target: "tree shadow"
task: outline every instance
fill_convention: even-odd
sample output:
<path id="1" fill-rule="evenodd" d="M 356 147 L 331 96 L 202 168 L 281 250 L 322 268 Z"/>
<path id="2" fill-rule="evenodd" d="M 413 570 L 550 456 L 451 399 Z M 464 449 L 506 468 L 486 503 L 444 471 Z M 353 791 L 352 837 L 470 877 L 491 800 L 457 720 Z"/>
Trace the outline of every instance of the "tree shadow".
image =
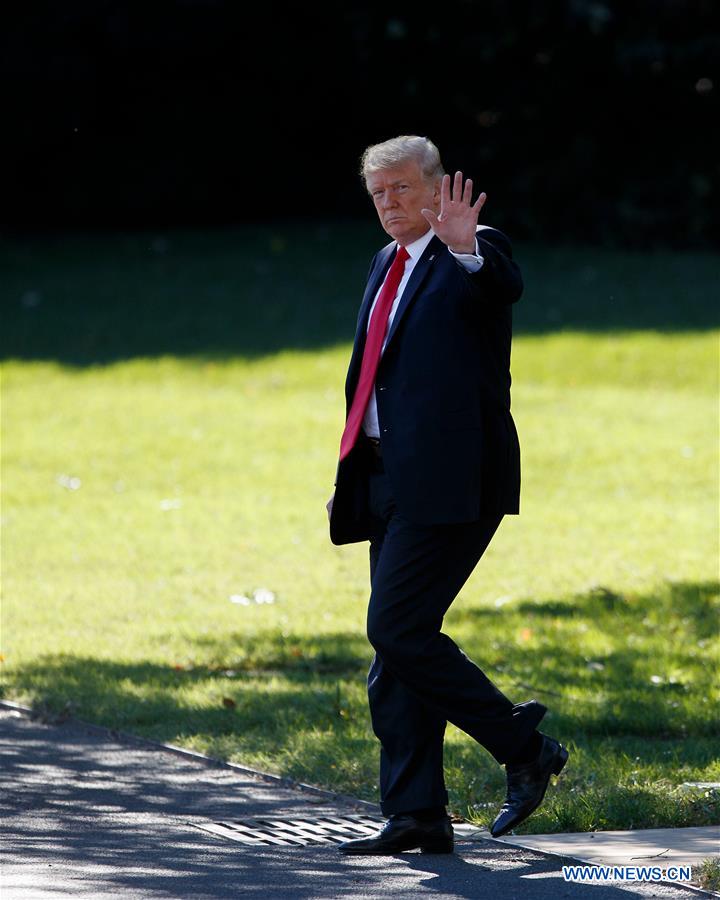
<path id="1" fill-rule="evenodd" d="M 510 682 L 514 689 L 532 692 L 552 706 L 559 728 L 599 735 L 641 734 L 650 737 L 682 737 L 689 733 L 708 736 L 718 735 L 718 724 L 711 711 L 715 686 L 713 669 L 708 664 L 709 642 L 717 636 L 720 581 L 669 582 L 649 592 L 624 595 L 601 586 L 562 600 L 537 601 L 525 599 L 495 607 L 458 605 L 448 616 L 448 629 L 461 628 L 463 634 L 479 634 L 466 645 L 472 658 Z"/>
<path id="2" fill-rule="evenodd" d="M 716 687 L 705 649 L 695 650 L 699 634 L 707 633 L 707 619 L 716 620 L 717 582 L 680 582 L 625 597 L 600 587 L 565 601 L 534 602 L 527 599 L 488 610 L 458 605 L 443 629 L 452 636 L 461 631 L 460 645 L 514 703 L 536 697 L 550 707 L 542 727 L 572 748 L 574 764 L 559 793 L 530 827 L 553 831 L 624 826 L 630 820 L 652 826 L 706 824 L 717 812 L 717 797 L 668 794 L 663 785 L 674 785 L 711 766 L 717 755 L 718 726 L 712 703 Z M 251 635 L 238 631 L 218 636 L 206 633 L 187 637 L 183 666 L 156 659 L 112 659 L 66 654 L 46 655 L 9 671 L 6 686 L 11 696 L 29 698 L 42 721 L 57 722 L 72 716 L 153 740 L 198 749 L 220 759 L 233 759 L 368 800 L 376 800 L 378 747 L 367 708 L 365 678 L 372 652 L 361 633 L 285 634 L 276 629 Z M 501 770 L 476 744 L 450 728 L 444 755 L 451 803 L 462 814 L 472 807 L 481 818 L 500 802 L 505 788 Z M 580 640 L 569 640 L 562 628 L 590 624 L 613 636 L 612 646 L 600 656 Z M 643 628 L 653 631 L 651 644 L 627 639 Z M 649 673 L 662 673 L 656 682 Z"/>
<path id="3" fill-rule="evenodd" d="M 515 601 L 509 608 L 506 604 L 458 609 L 453 610 L 452 615 L 473 618 L 502 618 L 511 609 L 519 614 L 547 618 L 570 619 L 595 619 L 600 616 L 615 613 L 619 616 L 642 619 L 651 600 L 658 599 L 658 592 L 625 595 L 598 584 L 585 593 L 573 595 L 561 600 L 544 600 L 526 599 Z M 717 601 L 720 590 L 720 581 L 708 580 L 699 582 L 667 581 L 660 590 L 663 608 L 671 611 L 673 616 L 684 620 L 694 636 L 701 639 L 717 635 Z"/>
<path id="4" fill-rule="evenodd" d="M 358 896 L 358 881 L 362 878 L 363 896 L 446 896 L 474 898 L 488 893 L 514 897 L 526 877 L 557 877 L 559 861 L 533 851 L 490 842 L 459 842 L 454 855 L 439 857 L 410 853 L 361 863 L 341 856 L 335 847 L 246 846 L 211 836 L 191 825 L 253 818 L 290 821 L 357 812 L 341 803 L 328 804 L 323 798 L 269 784 L 240 773 L 215 768 L 95 734 L 73 724 L 51 729 L 34 722 L 1 718 L 0 741 L 7 781 L 3 795 L 4 845 L 3 884 L 6 892 L 26 895 L 31 872 L 35 894 L 90 897 L 129 893 L 145 897 L 230 897 L 260 894 L 290 900 L 321 897 Z M 610 886 L 598 888 L 598 897 L 620 898 L 621 892 Z"/>
<path id="5" fill-rule="evenodd" d="M 553 719 L 566 735 L 646 735 L 650 737 L 712 736 L 719 730 L 709 702 L 713 689 L 713 673 L 696 650 L 716 626 L 718 582 L 670 582 L 659 590 L 624 598 L 599 587 L 563 602 L 536 603 L 525 600 L 495 610 L 461 605 L 448 618 L 445 630 L 450 634 L 470 623 L 460 642 L 465 650 L 516 702 L 535 694 L 553 708 Z M 33 695 L 37 704 L 57 713 L 68 708 L 85 719 L 163 740 L 180 740 L 192 734 L 221 738 L 241 731 L 244 751 L 278 754 L 298 747 L 298 735 L 316 734 L 372 741 L 363 685 L 372 654 L 363 634 L 352 632 L 307 635 L 270 630 L 251 637 L 241 631 L 222 635 L 203 634 L 187 638 L 187 659 L 196 661 L 181 666 L 152 660 L 129 661 L 67 655 L 48 655 L 15 668 L 8 676 L 12 695 Z M 567 621 L 568 617 L 613 632 L 612 649 L 601 654 L 587 650 L 581 636 L 571 643 L 563 631 L 543 630 L 543 623 Z M 651 633 L 652 644 L 629 638 L 644 631 Z M 678 679 L 662 668 L 666 662 L 683 675 Z M 316 752 L 316 742 L 308 737 L 307 753 Z M 491 638 L 496 638 L 492 652 L 487 648 Z M 522 627 L 533 635 L 523 638 Z"/>
<path id="6" fill-rule="evenodd" d="M 6 240 L 0 250 L 5 283 L 0 359 L 51 360 L 72 366 L 102 365 L 130 359 L 170 355 L 192 358 L 200 362 L 259 357 L 285 350 L 312 351 L 352 341 L 361 295 L 371 257 L 384 242 L 384 234 L 372 223 L 335 222 L 269 225 L 202 232 L 149 233 Z M 603 333 L 640 329 L 672 332 L 715 328 L 720 321 L 712 296 L 718 258 L 708 253 L 624 253 L 605 249 L 520 246 L 515 250 L 526 280 L 526 294 L 514 310 L 516 334 L 545 334 L 569 329 Z"/>

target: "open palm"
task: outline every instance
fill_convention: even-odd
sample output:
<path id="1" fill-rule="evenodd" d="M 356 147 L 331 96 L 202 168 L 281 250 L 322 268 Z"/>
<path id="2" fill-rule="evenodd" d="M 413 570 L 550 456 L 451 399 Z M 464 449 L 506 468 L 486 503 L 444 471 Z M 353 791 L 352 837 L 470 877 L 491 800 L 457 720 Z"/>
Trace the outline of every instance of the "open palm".
<path id="1" fill-rule="evenodd" d="M 441 203 L 439 215 L 429 209 L 423 209 L 421 212 L 432 228 L 435 235 L 453 251 L 474 253 L 476 229 L 479 213 L 487 198 L 484 192 L 480 194 L 475 203 L 471 205 L 472 195 L 472 180 L 468 178 L 463 186 L 462 172 L 458 171 L 455 175 L 451 194 L 451 179 L 449 174 L 444 175 L 441 184 Z"/>

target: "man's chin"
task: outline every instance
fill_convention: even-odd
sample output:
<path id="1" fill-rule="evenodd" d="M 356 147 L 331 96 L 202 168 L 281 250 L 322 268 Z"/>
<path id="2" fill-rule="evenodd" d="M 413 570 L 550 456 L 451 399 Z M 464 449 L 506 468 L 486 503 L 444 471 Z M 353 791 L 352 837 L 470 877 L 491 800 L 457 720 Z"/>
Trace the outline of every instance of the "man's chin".
<path id="1" fill-rule="evenodd" d="M 383 227 L 387 234 L 397 241 L 400 242 L 407 232 L 407 228 L 403 227 L 404 221 L 399 220 L 393 223 L 384 224 Z"/>

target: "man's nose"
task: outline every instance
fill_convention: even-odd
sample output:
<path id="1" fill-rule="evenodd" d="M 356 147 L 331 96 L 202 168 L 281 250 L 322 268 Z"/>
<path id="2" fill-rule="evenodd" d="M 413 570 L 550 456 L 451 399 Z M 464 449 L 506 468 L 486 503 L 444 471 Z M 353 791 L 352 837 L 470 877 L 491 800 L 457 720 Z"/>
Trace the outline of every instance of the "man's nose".
<path id="1" fill-rule="evenodd" d="M 385 191 L 381 199 L 381 205 L 383 209 L 387 209 L 392 208 L 395 204 L 395 197 L 391 191 Z"/>

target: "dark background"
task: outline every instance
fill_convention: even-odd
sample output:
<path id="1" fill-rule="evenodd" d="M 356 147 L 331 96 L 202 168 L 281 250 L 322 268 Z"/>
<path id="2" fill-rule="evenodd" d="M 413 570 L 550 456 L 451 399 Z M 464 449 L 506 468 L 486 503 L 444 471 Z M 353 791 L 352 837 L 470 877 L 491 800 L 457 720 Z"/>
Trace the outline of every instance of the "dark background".
<path id="1" fill-rule="evenodd" d="M 714 1 L 594 2 L 590 0 L 453 2 L 428 7 L 350 2 L 329 6 L 261 4 L 251 8 L 238 0 L 148 0 L 144 3 L 73 0 L 67 3 L 27 3 L 6 16 L 0 39 L 5 103 L 6 194 L 2 217 L 5 234 L 246 224 L 297 219 L 367 218 L 369 210 L 356 170 L 364 146 L 400 133 L 428 134 L 439 146 L 447 169 L 463 168 L 490 197 L 483 216 L 519 239 L 595 242 L 612 246 L 710 248 L 720 238 L 719 19 Z"/>

